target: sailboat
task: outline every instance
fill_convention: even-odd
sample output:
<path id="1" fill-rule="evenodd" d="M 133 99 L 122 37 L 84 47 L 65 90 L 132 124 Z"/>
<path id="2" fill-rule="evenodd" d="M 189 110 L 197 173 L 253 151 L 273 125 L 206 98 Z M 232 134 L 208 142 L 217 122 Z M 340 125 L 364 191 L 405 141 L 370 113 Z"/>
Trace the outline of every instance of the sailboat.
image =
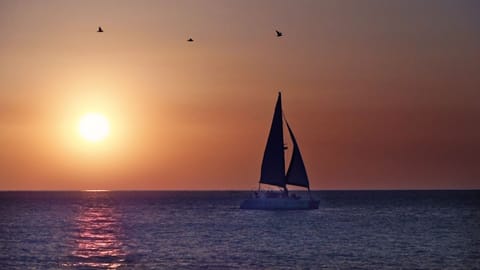
<path id="1" fill-rule="evenodd" d="M 284 116 L 282 109 L 281 92 L 279 92 L 277 101 L 275 107 L 272 123 L 263 157 L 258 191 L 254 192 L 251 198 L 244 200 L 240 207 L 242 209 L 277 210 L 303 210 L 318 209 L 319 205 L 319 201 L 315 200 L 311 197 L 308 177 L 298 144 L 291 128 Z M 287 172 L 285 174 L 285 150 L 287 150 L 284 140 L 284 121 L 293 144 L 293 151 Z M 302 198 L 295 194 L 290 195 L 288 190 L 287 185 L 297 186 L 307 188 L 308 192 L 308 198 Z M 265 191 L 261 191 L 261 184 L 266 184 L 282 188 L 279 192 Z"/>

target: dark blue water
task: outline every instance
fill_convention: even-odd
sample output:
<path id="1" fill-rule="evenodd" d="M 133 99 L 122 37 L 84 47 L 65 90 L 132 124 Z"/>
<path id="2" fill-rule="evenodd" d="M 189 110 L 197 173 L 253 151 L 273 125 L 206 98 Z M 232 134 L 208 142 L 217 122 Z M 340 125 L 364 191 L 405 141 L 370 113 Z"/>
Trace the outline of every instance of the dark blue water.
<path id="1" fill-rule="evenodd" d="M 314 196 L 320 199 L 320 209 L 311 211 L 267 211 L 239 210 L 238 205 L 250 194 L 245 192 L 0 192 L 0 269 L 248 269 L 396 269 L 400 268 L 421 269 L 480 269 L 480 191 L 328 191 L 315 192 Z"/>

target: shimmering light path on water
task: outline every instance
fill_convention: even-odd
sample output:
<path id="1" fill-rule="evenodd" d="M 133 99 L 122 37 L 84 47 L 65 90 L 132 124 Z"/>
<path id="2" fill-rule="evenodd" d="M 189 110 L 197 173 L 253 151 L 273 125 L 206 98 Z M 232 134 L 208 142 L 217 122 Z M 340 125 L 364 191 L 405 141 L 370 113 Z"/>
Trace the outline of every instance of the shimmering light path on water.
<path id="1" fill-rule="evenodd" d="M 332 191 L 328 192 L 315 192 L 314 196 L 321 200 L 320 209 L 312 211 L 286 211 L 280 212 L 239 210 L 238 205 L 250 194 L 245 192 L 0 192 L 0 269 L 199 269 L 263 269 L 267 268 L 284 269 L 294 268 L 321 269 L 379 268 L 383 269 L 412 268 L 444 268 L 463 269 L 480 268 L 480 191 Z"/>
<path id="2" fill-rule="evenodd" d="M 115 211 L 114 205 L 107 201 L 94 199 L 89 201 L 78 209 L 78 215 L 74 220 L 77 225 L 77 229 L 73 236 L 75 237 L 76 247 L 71 253 L 72 257 L 72 262 L 65 263 L 64 266 L 89 266 L 95 268 L 105 268 L 114 269 L 120 267 L 125 261 L 126 254 L 122 240 L 124 237 L 119 220 L 119 215 Z M 99 197 L 96 193 L 91 197 Z"/>

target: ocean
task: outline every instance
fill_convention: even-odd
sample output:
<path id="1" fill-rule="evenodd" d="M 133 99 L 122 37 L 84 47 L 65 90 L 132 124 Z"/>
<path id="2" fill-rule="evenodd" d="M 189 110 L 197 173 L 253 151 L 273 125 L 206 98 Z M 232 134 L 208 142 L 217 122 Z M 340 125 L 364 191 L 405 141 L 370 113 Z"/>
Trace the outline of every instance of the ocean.
<path id="1" fill-rule="evenodd" d="M 165 191 L 80 192 L 0 192 L 0 269 L 296 269 L 480 269 L 480 191 L 313 191 L 313 196 L 320 200 L 320 209 L 307 211 L 267 211 L 238 209 L 242 200 L 250 196 L 250 192 L 171 192 Z"/>

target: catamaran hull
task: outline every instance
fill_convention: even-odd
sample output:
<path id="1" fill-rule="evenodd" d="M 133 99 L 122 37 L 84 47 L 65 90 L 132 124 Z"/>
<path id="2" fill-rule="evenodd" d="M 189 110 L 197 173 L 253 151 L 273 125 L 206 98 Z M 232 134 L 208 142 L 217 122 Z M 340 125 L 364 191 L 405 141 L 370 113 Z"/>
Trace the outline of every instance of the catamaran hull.
<path id="1" fill-rule="evenodd" d="M 252 198 L 246 200 L 242 203 L 240 207 L 241 209 L 262 210 L 311 210 L 319 208 L 319 201 L 315 200 L 289 199 L 291 198 Z"/>

